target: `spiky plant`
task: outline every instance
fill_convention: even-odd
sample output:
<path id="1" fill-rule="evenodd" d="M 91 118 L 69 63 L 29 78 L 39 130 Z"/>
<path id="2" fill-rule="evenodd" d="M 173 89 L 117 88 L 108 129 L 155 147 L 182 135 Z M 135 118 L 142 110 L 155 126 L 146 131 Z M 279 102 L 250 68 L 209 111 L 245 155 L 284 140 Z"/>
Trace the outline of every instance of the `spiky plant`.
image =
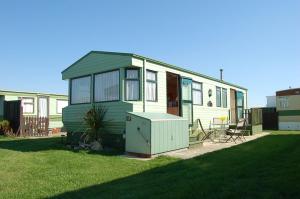
<path id="1" fill-rule="evenodd" d="M 103 132 L 104 134 L 104 129 L 106 125 L 106 123 L 104 120 L 107 110 L 107 108 L 100 106 L 93 105 L 91 109 L 85 114 L 84 118 L 83 118 L 85 123 L 88 127 L 84 135 L 85 137 L 85 142 L 89 142 L 98 141 L 101 143 L 101 139 Z"/>

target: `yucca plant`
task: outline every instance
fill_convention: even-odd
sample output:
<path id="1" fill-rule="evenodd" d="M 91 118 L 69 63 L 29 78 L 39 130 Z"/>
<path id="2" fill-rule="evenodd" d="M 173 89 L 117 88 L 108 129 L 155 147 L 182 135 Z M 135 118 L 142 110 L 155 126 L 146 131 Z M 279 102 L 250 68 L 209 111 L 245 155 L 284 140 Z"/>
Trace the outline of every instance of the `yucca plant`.
<path id="1" fill-rule="evenodd" d="M 99 143 L 101 146 L 102 149 L 102 136 L 105 130 L 106 122 L 104 120 L 107 110 L 107 108 L 100 106 L 93 105 L 91 109 L 85 114 L 84 118 L 83 118 L 85 123 L 88 127 L 83 135 L 84 139 L 84 143 L 94 143 L 95 141 Z"/>

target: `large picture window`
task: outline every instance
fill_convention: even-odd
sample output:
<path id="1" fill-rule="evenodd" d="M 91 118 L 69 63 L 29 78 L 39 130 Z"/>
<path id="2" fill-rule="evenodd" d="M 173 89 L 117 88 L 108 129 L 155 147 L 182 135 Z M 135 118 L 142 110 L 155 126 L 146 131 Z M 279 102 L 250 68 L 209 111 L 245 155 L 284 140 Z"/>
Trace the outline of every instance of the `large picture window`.
<path id="1" fill-rule="evenodd" d="M 227 89 L 223 88 L 222 89 L 222 98 L 223 108 L 227 108 Z"/>
<path id="2" fill-rule="evenodd" d="M 21 98 L 21 104 L 23 109 L 23 113 L 28 113 L 28 114 L 32 113 L 30 114 L 34 113 L 34 98 Z"/>
<path id="3" fill-rule="evenodd" d="M 56 110 L 57 114 L 62 114 L 62 109 L 67 106 L 68 106 L 68 101 L 67 100 L 63 100 L 57 99 L 56 102 Z"/>
<path id="4" fill-rule="evenodd" d="M 71 80 L 71 104 L 77 104 L 86 103 L 90 103 L 91 99 L 91 76 L 85 76 L 87 77 L 83 77 L 74 79 Z"/>
<path id="5" fill-rule="evenodd" d="M 193 82 L 193 86 L 192 84 L 193 90 L 193 104 L 198 105 L 203 105 L 203 96 L 202 87 L 202 83 L 197 82 Z"/>
<path id="6" fill-rule="evenodd" d="M 152 71 L 148 70 L 146 72 L 146 97 L 147 101 L 157 101 L 157 72 Z"/>
<path id="7" fill-rule="evenodd" d="M 126 79 L 125 86 L 125 96 L 126 100 L 130 101 L 130 100 L 134 101 L 135 100 L 139 100 L 140 95 L 139 92 L 139 70 L 137 69 L 126 69 L 126 73 L 125 75 Z"/>
<path id="8" fill-rule="evenodd" d="M 112 71 L 95 75 L 94 94 L 94 98 L 95 102 L 115 101 L 118 100 L 119 100 L 119 70 L 115 71 Z"/>

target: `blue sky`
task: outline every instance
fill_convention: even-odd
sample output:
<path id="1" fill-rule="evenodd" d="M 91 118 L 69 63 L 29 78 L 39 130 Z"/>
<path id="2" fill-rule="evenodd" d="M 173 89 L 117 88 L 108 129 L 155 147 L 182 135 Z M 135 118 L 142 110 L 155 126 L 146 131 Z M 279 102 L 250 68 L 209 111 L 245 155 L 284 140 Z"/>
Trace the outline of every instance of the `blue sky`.
<path id="1" fill-rule="evenodd" d="M 234 1 L 209 0 L 205 1 L 166 1 L 135 1 L 131 0 L 125 1 L 93 1 L 89 0 L 83 1 L 52 0 L 44 1 L 26 1 L 0 0 L 0 89 L 5 89 L 62 93 L 67 93 L 67 82 L 61 79 L 61 71 L 91 50 L 130 52 L 147 56 L 215 77 L 219 77 L 219 68 L 224 68 L 224 80 L 241 85 L 249 89 L 249 106 L 260 106 L 265 105 L 265 96 L 274 94 L 276 90 L 292 87 L 300 87 L 300 1 L 270 1 L 260 0 L 242 1 L 238 0 Z"/>

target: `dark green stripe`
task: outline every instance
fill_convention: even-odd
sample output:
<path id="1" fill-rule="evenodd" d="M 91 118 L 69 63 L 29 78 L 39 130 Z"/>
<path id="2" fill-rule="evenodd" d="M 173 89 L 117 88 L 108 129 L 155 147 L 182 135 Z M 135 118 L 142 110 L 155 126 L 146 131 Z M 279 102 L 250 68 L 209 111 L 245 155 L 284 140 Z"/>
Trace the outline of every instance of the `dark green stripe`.
<path id="1" fill-rule="evenodd" d="M 281 116 L 299 116 L 300 114 L 300 110 L 287 110 L 285 111 L 278 111 L 278 115 Z"/>

